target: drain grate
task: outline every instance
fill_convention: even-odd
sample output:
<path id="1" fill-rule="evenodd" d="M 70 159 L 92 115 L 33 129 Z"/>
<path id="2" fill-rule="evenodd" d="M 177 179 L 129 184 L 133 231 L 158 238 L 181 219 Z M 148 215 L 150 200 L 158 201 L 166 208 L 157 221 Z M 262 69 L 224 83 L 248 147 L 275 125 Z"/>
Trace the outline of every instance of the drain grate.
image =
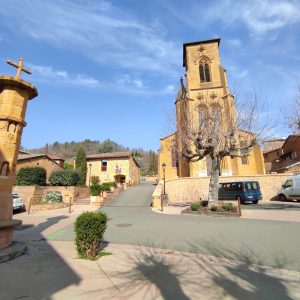
<path id="1" fill-rule="evenodd" d="M 115 226 L 120 227 L 129 227 L 133 225 L 128 223 L 124 223 L 122 224 L 118 224 Z"/>

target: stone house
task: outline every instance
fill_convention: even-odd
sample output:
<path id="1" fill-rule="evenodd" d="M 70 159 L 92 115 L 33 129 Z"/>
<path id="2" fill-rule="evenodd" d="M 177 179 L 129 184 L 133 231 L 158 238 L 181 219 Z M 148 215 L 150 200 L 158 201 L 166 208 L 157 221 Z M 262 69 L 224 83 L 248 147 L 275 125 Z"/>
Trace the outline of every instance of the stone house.
<path id="1" fill-rule="evenodd" d="M 211 162 L 208 156 L 196 162 L 189 162 L 183 158 L 177 157 L 180 152 L 180 145 L 173 142 L 177 140 L 176 134 L 182 125 L 182 120 L 187 119 L 191 121 L 194 128 L 200 127 L 205 121 L 206 116 L 209 110 L 215 115 L 222 124 L 236 123 L 234 98 L 228 86 L 226 71 L 222 66 L 220 61 L 219 50 L 220 39 L 209 40 L 183 44 L 183 65 L 185 68 L 185 84 L 181 78 L 178 94 L 175 100 L 176 116 L 176 124 L 177 132 L 165 137 L 160 140 L 160 147 L 158 152 L 159 174 L 160 179 L 163 175 L 162 164 L 166 164 L 165 174 L 167 179 L 179 177 L 189 177 L 210 176 Z M 265 174 L 263 155 L 260 146 L 256 145 L 247 157 L 224 158 L 221 163 L 222 175 L 261 175 Z M 238 131 L 240 147 L 247 136 L 254 134 L 240 130 Z"/>
<path id="2" fill-rule="evenodd" d="M 53 171 L 59 170 L 63 169 L 63 162 L 62 164 L 57 162 L 58 161 L 51 158 L 51 157 L 45 154 L 34 154 L 23 151 L 20 151 L 18 156 L 16 168 L 16 172 L 17 174 L 19 170 L 24 167 L 41 167 L 45 169 L 46 171 L 46 181 L 48 182 L 50 176 Z"/>
<path id="3" fill-rule="evenodd" d="M 86 156 L 87 166 L 87 174 L 86 185 L 90 187 L 92 177 L 98 177 L 100 183 L 109 182 L 125 183 L 133 185 L 136 185 L 140 183 L 140 167 L 131 152 L 115 152 L 111 153 L 102 153 L 90 155 Z"/>
<path id="4" fill-rule="evenodd" d="M 264 152 L 264 157 L 266 168 L 267 173 L 281 173 L 290 172 L 295 173 L 300 172 L 300 134 L 290 135 L 284 142 L 281 147 L 270 151 Z"/>

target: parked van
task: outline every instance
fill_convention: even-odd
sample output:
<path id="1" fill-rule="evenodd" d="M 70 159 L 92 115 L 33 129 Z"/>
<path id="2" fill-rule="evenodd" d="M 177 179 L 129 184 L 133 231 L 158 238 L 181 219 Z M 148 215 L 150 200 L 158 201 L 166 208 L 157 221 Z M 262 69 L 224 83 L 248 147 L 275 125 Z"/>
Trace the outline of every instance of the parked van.
<path id="1" fill-rule="evenodd" d="M 258 201 L 262 199 L 262 195 L 260 189 L 259 183 L 256 181 L 242 181 L 240 182 L 226 182 L 220 183 L 219 188 L 219 199 L 222 200 L 227 200 L 240 199 L 241 203 L 243 203 L 246 201 L 250 201 L 257 205 Z"/>
<path id="2" fill-rule="evenodd" d="M 281 201 L 291 200 L 295 199 L 296 200 L 300 200 L 300 174 L 292 176 L 290 176 L 288 177 L 286 181 L 278 191 L 278 199 Z"/>

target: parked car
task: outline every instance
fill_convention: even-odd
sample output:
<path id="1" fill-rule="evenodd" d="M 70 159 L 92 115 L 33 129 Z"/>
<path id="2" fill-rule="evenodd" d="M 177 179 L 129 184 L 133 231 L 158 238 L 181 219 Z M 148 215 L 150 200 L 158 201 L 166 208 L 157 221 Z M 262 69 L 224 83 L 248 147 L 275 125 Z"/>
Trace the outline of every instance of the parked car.
<path id="1" fill-rule="evenodd" d="M 12 194 L 13 198 L 13 209 L 14 213 L 16 211 L 24 211 L 25 209 L 25 204 L 23 202 L 22 198 L 17 194 Z"/>
<path id="2" fill-rule="evenodd" d="M 240 199 L 241 203 L 243 203 L 246 201 L 250 201 L 257 205 L 258 201 L 262 199 L 262 195 L 260 189 L 259 183 L 256 181 L 241 181 L 239 182 L 226 182 L 220 183 L 219 188 L 219 199 L 222 200 L 227 200 Z"/>
<path id="3" fill-rule="evenodd" d="M 278 198 L 280 201 L 293 200 L 300 200 L 300 174 L 292 176 L 290 176 L 288 177 L 286 181 L 278 191 Z"/>

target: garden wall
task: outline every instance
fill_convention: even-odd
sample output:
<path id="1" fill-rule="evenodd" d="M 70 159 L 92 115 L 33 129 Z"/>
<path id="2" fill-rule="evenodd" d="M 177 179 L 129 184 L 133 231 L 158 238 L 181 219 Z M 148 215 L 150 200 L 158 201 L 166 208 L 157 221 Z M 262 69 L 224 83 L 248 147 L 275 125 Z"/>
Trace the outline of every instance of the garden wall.
<path id="1" fill-rule="evenodd" d="M 23 200 L 26 206 L 28 207 L 30 199 L 33 199 L 32 204 L 38 204 L 41 200 L 45 198 L 48 191 L 60 191 L 63 197 L 63 203 L 69 203 L 70 199 L 72 203 L 77 200 L 84 198 L 89 197 L 89 187 L 79 187 L 73 186 L 69 187 L 59 186 L 13 186 L 13 193 L 17 193 Z"/>
<path id="2" fill-rule="evenodd" d="M 166 181 L 166 192 L 168 195 L 169 202 L 196 202 L 202 199 L 207 199 L 209 183 L 210 177 L 189 177 L 187 178 L 178 178 Z M 290 174 L 271 174 L 267 175 L 243 176 L 228 176 L 220 177 L 220 182 L 246 181 L 249 180 L 258 181 L 260 185 L 263 197 L 263 201 L 268 201 L 276 199 L 277 191 L 285 181 Z M 161 186 L 157 185 L 157 191 L 153 191 L 156 198 L 157 198 L 158 189 L 161 190 Z"/>

